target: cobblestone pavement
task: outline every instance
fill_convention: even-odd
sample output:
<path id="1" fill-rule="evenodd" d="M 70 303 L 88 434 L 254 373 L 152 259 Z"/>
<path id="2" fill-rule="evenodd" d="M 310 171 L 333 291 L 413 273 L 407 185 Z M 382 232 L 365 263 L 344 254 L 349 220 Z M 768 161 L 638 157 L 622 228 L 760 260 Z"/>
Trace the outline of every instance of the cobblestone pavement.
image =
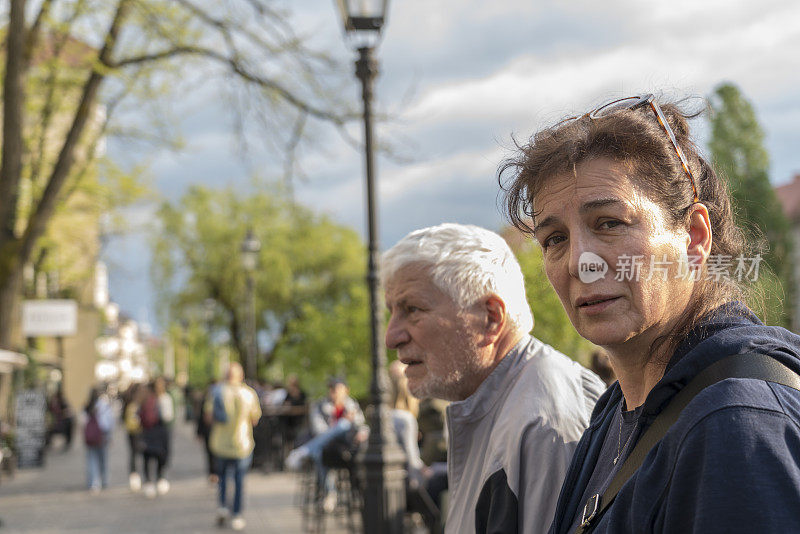
<path id="1" fill-rule="evenodd" d="M 110 486 L 99 495 L 91 495 L 85 488 L 85 454 L 80 431 L 76 429 L 74 444 L 69 452 L 49 452 L 44 468 L 18 471 L 13 479 L 4 478 L 0 483 L 0 518 L 4 522 L 0 531 L 43 534 L 72 532 L 125 534 L 183 532 L 189 533 L 224 532 L 214 525 L 216 487 L 209 485 L 204 474 L 204 462 L 201 444 L 194 439 L 192 426 L 180 423 L 173 431 L 173 450 L 171 464 L 165 473 L 172 486 L 167 494 L 151 500 L 129 490 L 127 484 L 127 439 L 123 429 L 118 427 L 109 450 Z M 273 533 L 302 533 L 300 508 L 294 504 L 299 482 L 298 475 L 287 473 L 263 473 L 252 470 L 246 479 L 244 516 L 247 522 L 246 532 Z M 330 534 L 344 532 L 329 518 L 326 531 Z"/>

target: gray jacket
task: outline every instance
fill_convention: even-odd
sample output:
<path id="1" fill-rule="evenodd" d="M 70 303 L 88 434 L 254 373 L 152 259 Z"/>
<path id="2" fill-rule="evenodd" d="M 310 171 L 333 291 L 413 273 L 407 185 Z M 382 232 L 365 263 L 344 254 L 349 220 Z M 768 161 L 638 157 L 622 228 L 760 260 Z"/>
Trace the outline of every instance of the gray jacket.
<path id="1" fill-rule="evenodd" d="M 334 415 L 335 407 L 332 401 L 328 398 L 324 398 L 312 407 L 309 416 L 309 425 L 313 436 L 320 435 L 335 425 Z M 354 427 L 358 429 L 365 428 L 366 425 L 363 413 L 357 401 L 348 396 L 344 403 L 344 412 L 345 416 L 351 416 Z"/>
<path id="2" fill-rule="evenodd" d="M 463 401 L 452 403 L 447 409 L 449 436 L 448 452 L 449 504 L 446 526 L 447 534 L 459 534 L 492 532 L 536 534 L 546 532 L 552 520 L 563 479 L 578 441 L 588 424 L 593 406 L 605 389 L 604 383 L 592 372 L 535 338 L 526 335 L 501 361 L 473 395 Z"/>

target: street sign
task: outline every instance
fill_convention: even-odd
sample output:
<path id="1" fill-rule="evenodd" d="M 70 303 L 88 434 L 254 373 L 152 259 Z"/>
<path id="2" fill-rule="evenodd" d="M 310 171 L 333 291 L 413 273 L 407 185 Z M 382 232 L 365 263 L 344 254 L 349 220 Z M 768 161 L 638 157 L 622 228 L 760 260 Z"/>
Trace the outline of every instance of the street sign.
<path id="1" fill-rule="evenodd" d="M 48 337 L 71 336 L 77 334 L 77 301 L 68 299 L 27 300 L 22 303 L 22 323 L 23 335 L 27 337 Z"/>

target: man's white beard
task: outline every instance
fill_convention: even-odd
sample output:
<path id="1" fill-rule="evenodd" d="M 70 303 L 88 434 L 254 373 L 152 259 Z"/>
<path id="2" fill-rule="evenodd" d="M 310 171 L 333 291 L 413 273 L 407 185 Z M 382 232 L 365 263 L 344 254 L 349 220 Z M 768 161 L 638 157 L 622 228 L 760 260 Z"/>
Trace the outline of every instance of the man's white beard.
<path id="1" fill-rule="evenodd" d="M 464 331 L 463 335 L 458 336 L 459 341 L 458 346 L 451 347 L 451 352 L 446 356 L 451 368 L 441 375 L 435 375 L 428 371 L 423 379 L 417 382 L 413 388 L 409 381 L 409 389 L 412 394 L 419 399 L 430 398 L 436 398 L 453 401 L 462 400 L 464 396 L 462 392 L 465 380 L 469 380 L 481 371 L 482 367 L 477 345 L 472 340 Z M 428 361 L 426 357 L 426 367 Z"/>

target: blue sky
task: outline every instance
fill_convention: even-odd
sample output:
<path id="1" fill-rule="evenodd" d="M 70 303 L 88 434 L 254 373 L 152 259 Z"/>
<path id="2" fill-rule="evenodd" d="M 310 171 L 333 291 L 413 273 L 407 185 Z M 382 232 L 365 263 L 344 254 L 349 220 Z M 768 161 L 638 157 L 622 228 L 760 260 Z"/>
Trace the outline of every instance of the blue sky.
<path id="1" fill-rule="evenodd" d="M 793 0 L 676 0 L 656 4 L 629 0 L 590 1 L 520 0 L 408 0 L 391 2 L 389 19 L 379 53 L 381 74 L 376 87 L 378 108 L 392 113 L 393 119 L 377 128 L 380 139 L 389 140 L 409 159 L 403 163 L 381 157 L 378 161 L 381 244 L 385 249 L 412 229 L 447 221 L 478 224 L 495 230 L 504 223 L 497 206 L 496 166 L 507 155 L 512 134 L 523 140 L 542 127 L 616 97 L 651 91 L 665 99 L 707 96 L 720 81 L 737 83 L 753 104 L 766 134 L 773 184 L 782 184 L 800 171 L 800 101 L 797 97 L 800 77 L 800 3 Z M 254 171 L 267 176 L 278 171 L 274 152 L 252 149 L 245 160 L 237 149 L 225 108 L 210 88 L 175 104 L 186 146 L 180 153 L 154 153 L 149 155 L 155 188 L 166 198 L 177 199 L 191 183 L 249 188 Z M 307 178 L 296 186 L 297 199 L 364 233 L 365 218 L 362 155 L 331 130 L 321 127 L 300 161 Z M 153 206 L 141 204 L 127 211 L 132 232 L 109 242 L 104 255 L 110 266 L 111 297 L 129 314 L 143 322 L 154 322 L 154 295 L 148 279 L 149 254 L 146 236 L 151 229 Z M 332 0 L 283 0 L 282 4 L 293 11 L 297 30 L 313 37 L 313 43 L 340 58 L 348 69 L 352 54 L 343 40 Z M 110 156 L 128 154 L 131 147 L 111 141 Z M 702 144 L 706 134 L 702 121 L 694 122 Z M 351 134 L 361 137 L 360 126 L 354 123 Z M 358 95 L 357 81 L 352 77 L 353 99 Z"/>

